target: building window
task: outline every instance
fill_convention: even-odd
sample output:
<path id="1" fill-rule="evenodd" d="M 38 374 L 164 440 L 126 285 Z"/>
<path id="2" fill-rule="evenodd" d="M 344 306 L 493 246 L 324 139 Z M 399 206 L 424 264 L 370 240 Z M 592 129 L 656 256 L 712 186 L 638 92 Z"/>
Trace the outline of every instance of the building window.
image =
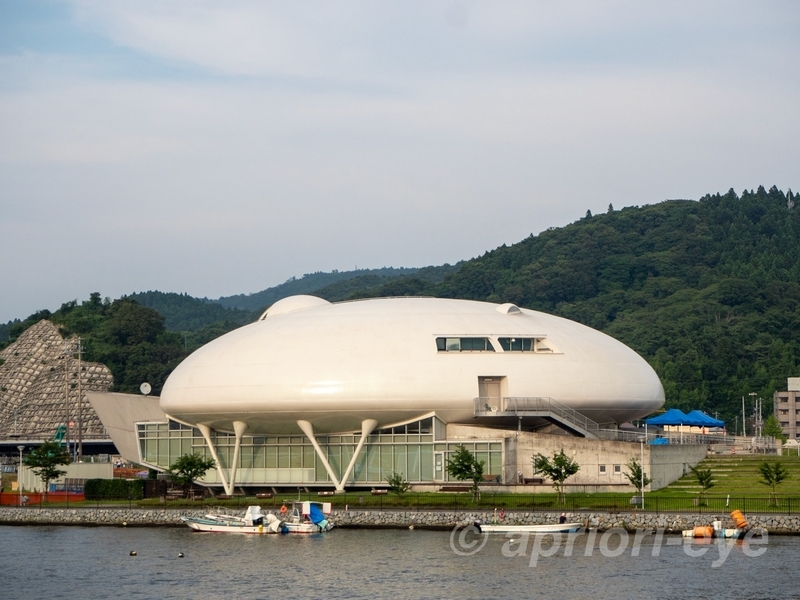
<path id="1" fill-rule="evenodd" d="M 442 352 L 494 352 L 495 350 L 488 338 L 478 337 L 463 337 L 459 338 L 453 337 L 436 337 L 437 351 Z"/>
<path id="2" fill-rule="evenodd" d="M 534 351 L 534 339 L 530 338 L 516 338 L 502 337 L 497 339 L 505 352 L 529 352 Z"/>
<path id="3" fill-rule="evenodd" d="M 601 475 L 605 475 L 606 473 L 606 465 L 599 465 L 599 474 Z"/>
<path id="4" fill-rule="evenodd" d="M 777 412 L 779 412 L 779 415 L 788 415 L 788 409 L 781 409 Z"/>
<path id="5" fill-rule="evenodd" d="M 614 465 L 614 474 L 616 475 L 621 474 L 621 465 Z"/>
<path id="6" fill-rule="evenodd" d="M 498 341 L 505 352 L 523 352 L 546 353 L 559 353 L 547 339 L 541 338 L 502 337 L 498 337 Z"/>

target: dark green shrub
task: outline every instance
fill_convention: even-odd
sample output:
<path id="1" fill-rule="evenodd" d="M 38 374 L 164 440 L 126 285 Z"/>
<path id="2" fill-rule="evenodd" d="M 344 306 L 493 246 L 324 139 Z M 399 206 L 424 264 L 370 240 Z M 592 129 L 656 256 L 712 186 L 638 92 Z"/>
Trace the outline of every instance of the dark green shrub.
<path id="1" fill-rule="evenodd" d="M 108 479 L 90 479 L 86 481 L 84 488 L 84 495 L 87 500 L 138 500 L 143 498 L 143 480 Z"/>

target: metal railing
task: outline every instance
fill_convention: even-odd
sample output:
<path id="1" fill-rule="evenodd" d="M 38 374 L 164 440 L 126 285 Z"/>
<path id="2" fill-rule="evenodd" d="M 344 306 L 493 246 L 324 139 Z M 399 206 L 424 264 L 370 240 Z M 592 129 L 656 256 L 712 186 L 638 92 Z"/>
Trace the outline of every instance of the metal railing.
<path id="1" fill-rule="evenodd" d="M 474 399 L 474 416 L 512 416 L 521 417 L 528 416 L 551 417 L 570 427 L 590 437 L 597 437 L 600 430 L 598 423 L 590 419 L 576 410 L 561 403 L 549 397 L 479 397 Z"/>
<path id="2" fill-rule="evenodd" d="M 483 511 L 503 508 L 508 511 L 589 513 L 593 512 L 674 514 L 679 513 L 703 514 L 723 517 L 736 509 L 748 514 L 800 515 L 800 497 L 779 496 L 775 498 L 736 496 L 671 497 L 645 494 L 644 510 L 635 501 L 636 493 L 616 494 L 568 494 L 562 503 L 555 494 L 518 494 L 482 492 L 478 498 L 470 492 L 446 493 L 410 493 L 373 496 L 369 491 L 356 491 L 322 497 L 315 493 L 279 494 L 269 498 L 258 498 L 252 495 L 237 496 L 221 501 L 212 497 L 194 500 L 175 498 L 162 498 L 155 501 L 139 501 L 133 498 L 108 500 L 100 498 L 82 502 L 52 492 L 46 500 L 38 494 L 18 509 L 25 510 L 52 508 L 87 509 L 122 507 L 164 510 L 208 509 L 213 507 L 242 510 L 251 505 L 258 505 L 267 510 L 279 510 L 284 503 L 294 500 L 331 502 L 334 510 L 404 510 L 413 512 L 435 510 L 447 510 L 457 512 Z M 16 505 L 16 495 L 2 494 Z M 7 502 L 3 508 L 15 508 Z"/>

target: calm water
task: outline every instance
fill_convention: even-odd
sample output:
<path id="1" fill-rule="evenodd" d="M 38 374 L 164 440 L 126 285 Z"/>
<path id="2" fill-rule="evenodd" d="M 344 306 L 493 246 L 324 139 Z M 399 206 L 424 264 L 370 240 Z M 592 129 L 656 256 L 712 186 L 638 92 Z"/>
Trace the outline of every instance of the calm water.
<path id="1" fill-rule="evenodd" d="M 636 598 L 693 599 L 716 598 L 800 598 L 800 588 L 795 571 L 800 555 L 800 537 L 770 537 L 765 545 L 725 542 L 710 545 L 686 544 L 678 537 L 644 537 L 634 557 L 634 535 L 625 540 L 619 533 L 590 541 L 586 535 L 574 538 L 568 549 L 566 535 L 553 547 L 553 537 L 513 541 L 499 534 L 484 537 L 418 530 L 338 530 L 319 536 L 246 536 L 192 533 L 187 529 L 47 527 L 0 527 L 0 597 L 9 600 L 19 598 L 393 598 L 578 598 L 594 600 Z"/>

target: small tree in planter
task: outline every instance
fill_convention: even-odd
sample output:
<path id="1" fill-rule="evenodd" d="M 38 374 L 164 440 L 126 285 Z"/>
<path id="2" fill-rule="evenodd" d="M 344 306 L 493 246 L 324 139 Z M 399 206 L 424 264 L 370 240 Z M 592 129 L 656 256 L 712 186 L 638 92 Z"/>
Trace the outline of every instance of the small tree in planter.
<path id="1" fill-rule="evenodd" d="M 543 474 L 550 479 L 558 495 L 558 499 L 561 504 L 565 503 L 565 494 L 563 487 L 566 480 L 578 472 L 580 468 L 579 464 L 566 455 L 562 449 L 559 453 L 554 452 L 552 461 L 542 454 L 539 454 L 533 458 L 535 469 Z"/>
<path id="2" fill-rule="evenodd" d="M 468 450 L 463 445 L 459 445 L 457 449 L 447 461 L 446 470 L 450 476 L 460 481 L 472 480 L 472 485 L 470 489 L 475 497 L 479 497 L 479 483 L 483 480 L 484 462 L 479 460 Z"/>
<path id="3" fill-rule="evenodd" d="M 701 488 L 699 499 L 700 504 L 703 504 L 704 495 L 710 488 L 715 487 L 712 478 L 712 473 L 711 469 L 706 469 L 704 470 L 689 466 L 692 472 L 696 478 Z"/>
<path id="4" fill-rule="evenodd" d="M 761 476 L 760 483 L 771 486 L 772 490 L 770 497 L 772 502 L 777 506 L 777 496 L 776 489 L 779 484 L 790 476 L 789 472 L 781 462 L 776 460 L 772 466 L 766 460 L 759 465 L 759 472 Z"/>
<path id="5" fill-rule="evenodd" d="M 411 485 L 404 477 L 404 475 L 394 472 L 391 475 L 387 476 L 386 480 L 389 485 L 389 489 L 394 493 L 401 495 L 410 489 Z"/>
<path id="6" fill-rule="evenodd" d="M 211 458 L 205 458 L 199 454 L 195 453 L 182 455 L 169 467 L 168 474 L 171 480 L 178 485 L 183 488 L 183 494 L 186 498 L 193 482 L 204 475 L 210 469 L 216 467 L 216 462 Z"/>
<path id="7" fill-rule="evenodd" d="M 47 496 L 50 481 L 59 477 L 67 473 L 67 471 L 57 468 L 62 465 L 67 465 L 71 462 L 69 452 L 54 441 L 47 441 L 36 448 L 23 458 L 23 462 L 26 466 L 31 467 L 33 472 L 41 479 L 43 484 L 45 497 Z"/>
<path id="8" fill-rule="evenodd" d="M 636 489 L 638 497 L 641 499 L 643 494 L 643 488 L 651 483 L 652 479 L 643 472 L 643 467 L 636 458 L 631 458 L 627 464 L 628 472 L 624 475 Z"/>

